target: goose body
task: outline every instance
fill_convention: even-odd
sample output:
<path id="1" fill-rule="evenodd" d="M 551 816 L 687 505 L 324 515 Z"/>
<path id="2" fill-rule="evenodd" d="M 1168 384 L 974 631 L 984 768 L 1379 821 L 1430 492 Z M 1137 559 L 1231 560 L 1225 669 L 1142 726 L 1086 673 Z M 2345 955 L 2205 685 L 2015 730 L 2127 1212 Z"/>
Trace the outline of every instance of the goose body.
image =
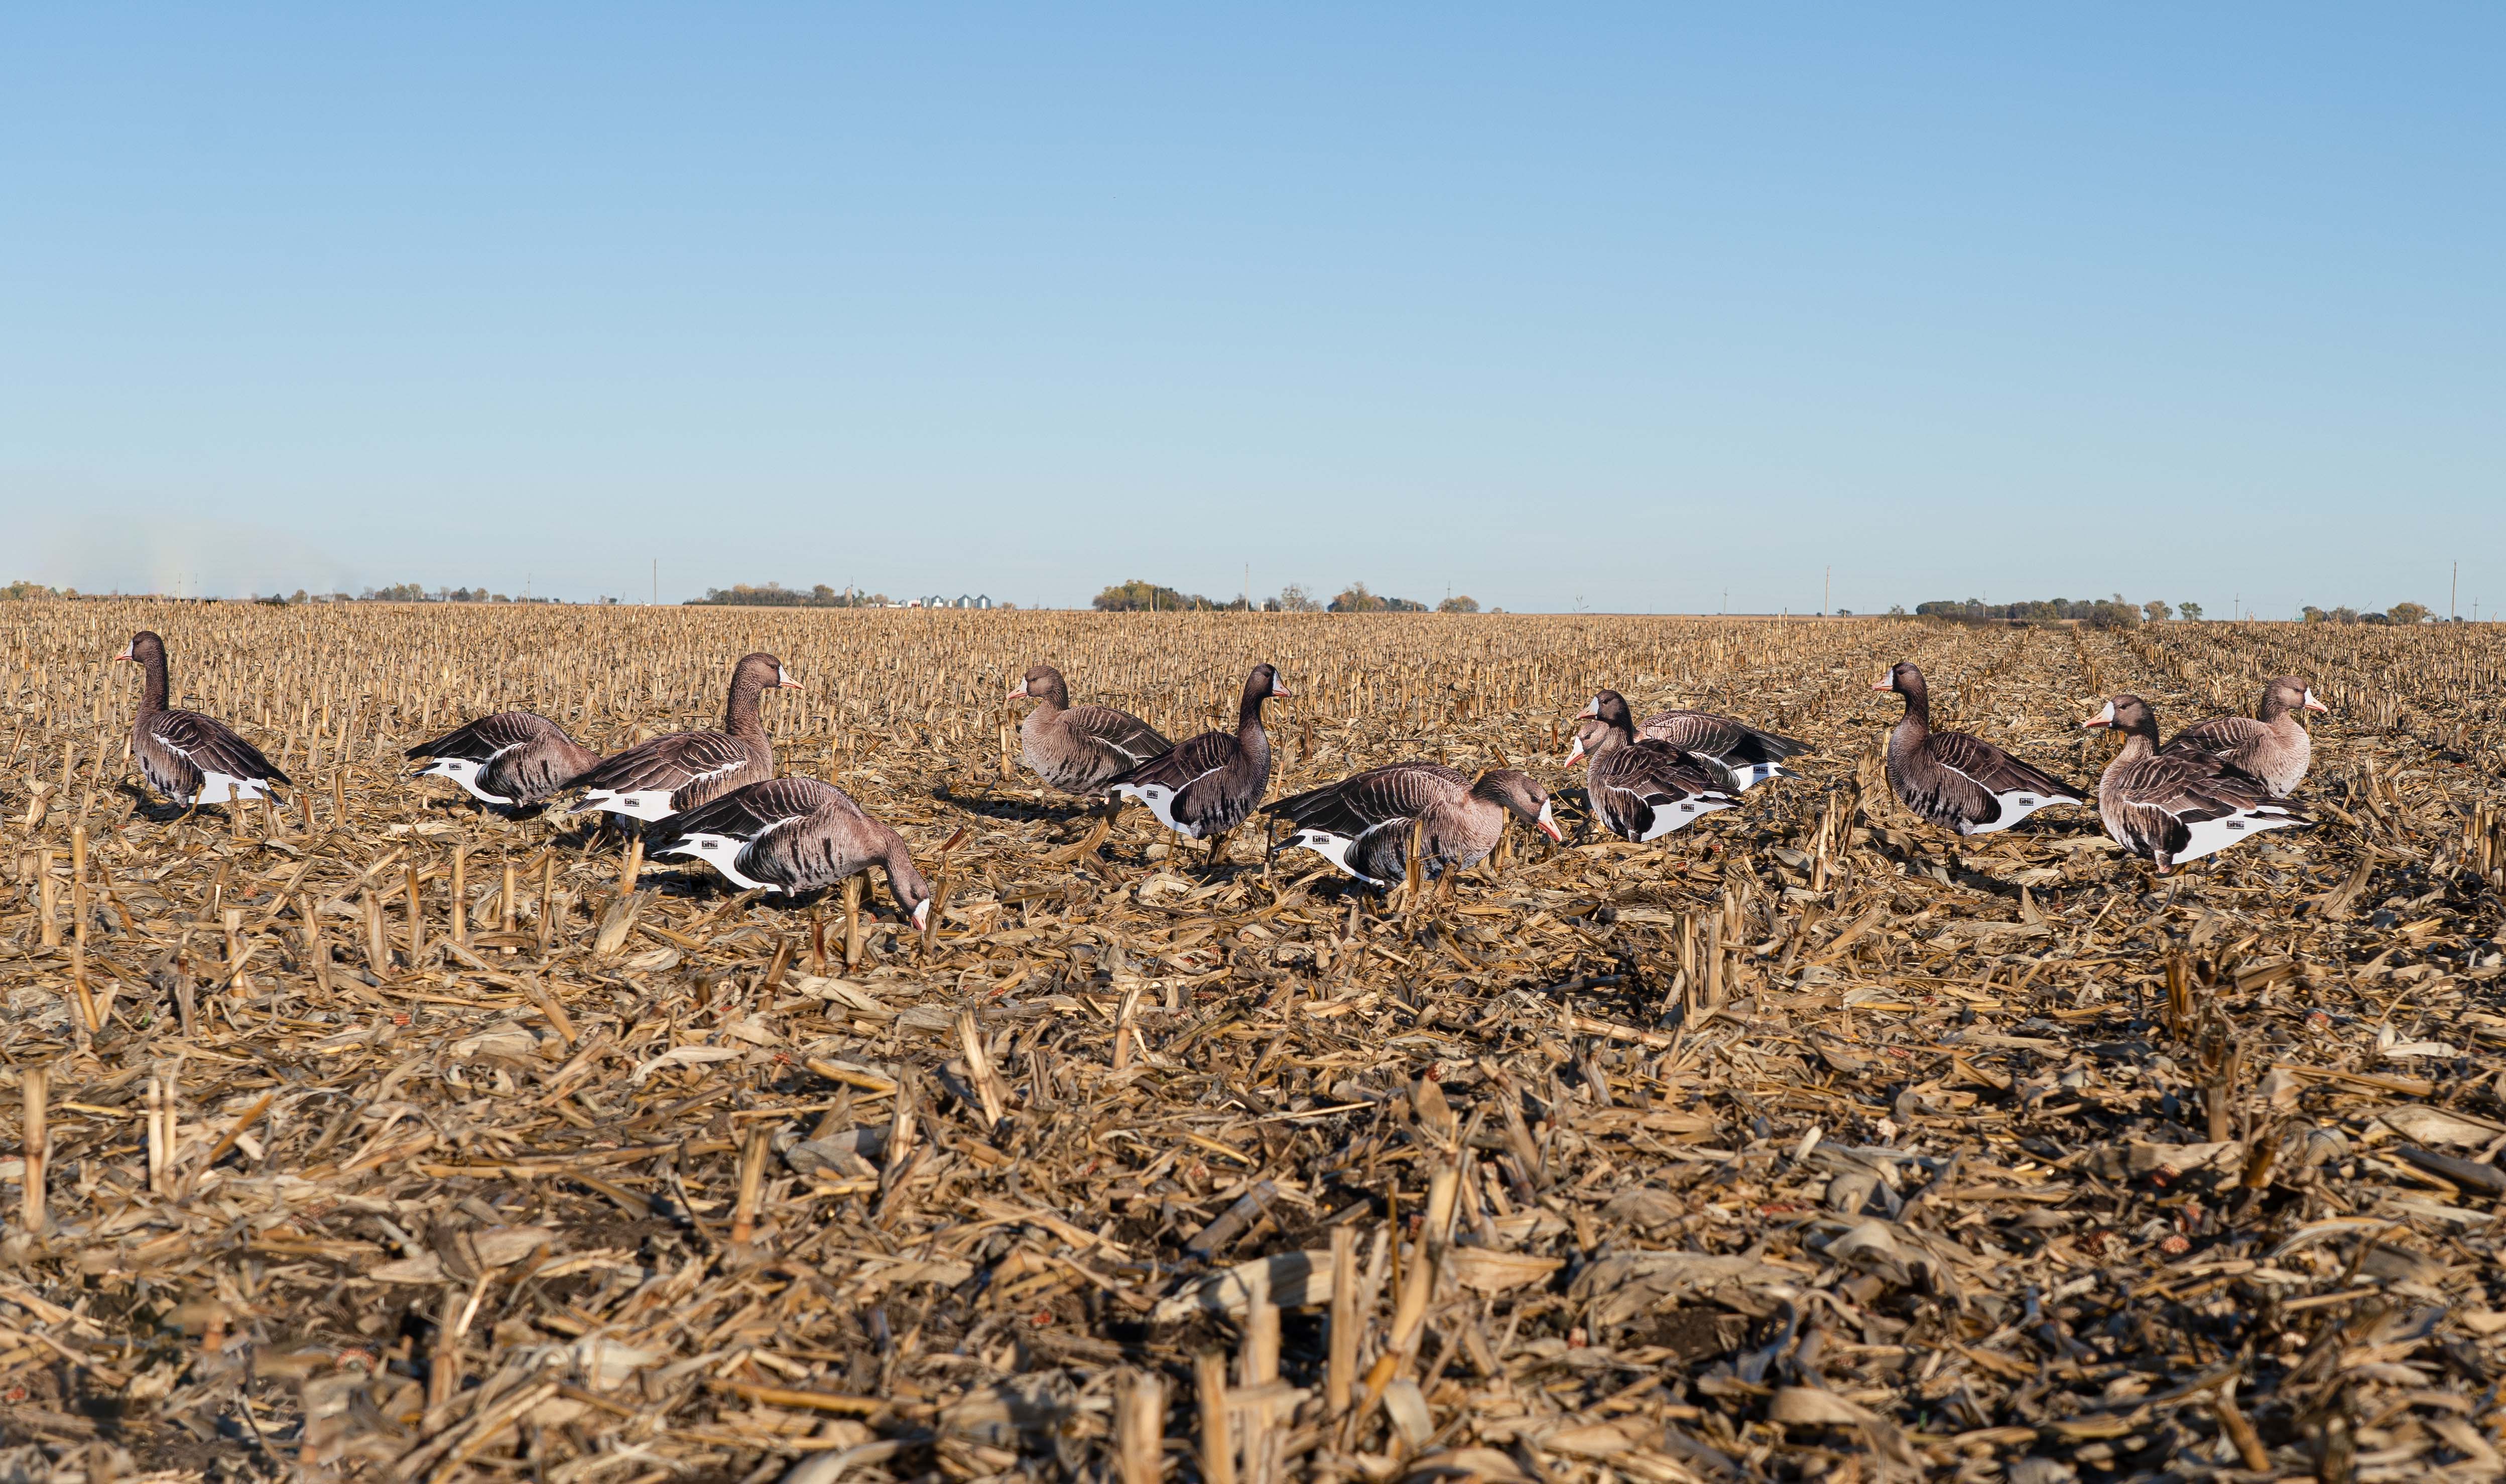
<path id="1" fill-rule="evenodd" d="M 1801 777 L 1781 764 L 1809 750 L 1808 744 L 1758 729 L 1736 719 L 1715 713 L 1690 709 L 1667 709 L 1637 724 L 1634 731 L 1638 739 L 1662 742 L 1679 751 L 1713 762 L 1724 770 L 1734 790 L 1742 791 L 1772 778 Z M 1570 767 L 1581 756 L 1585 742 L 1579 736 L 1577 747 L 1565 761 Z"/>
<path id="2" fill-rule="evenodd" d="M 1120 709 L 1097 706 L 1070 706 L 1065 681 L 1056 667 L 1040 664 L 1031 667 L 1009 699 L 1032 699 L 1037 705 L 1020 725 L 1021 754 L 1026 767 L 1051 787 L 1072 794 L 1101 797 L 1112 780 L 1172 750 L 1173 743 L 1146 723 Z"/>
<path id="3" fill-rule="evenodd" d="M 1638 737 L 1626 700 L 1613 690 L 1596 694 L 1570 758 L 1587 755 L 1587 801 L 1598 826 L 1625 840 L 1642 843 L 1665 837 L 1712 813 L 1732 808 L 1739 799 L 1721 761 L 1689 753 L 1661 741 Z"/>
<path id="4" fill-rule="evenodd" d="M 1905 700 L 1905 713 L 1889 734 L 1886 756 L 1887 774 L 1895 793 L 1911 812 L 1932 823 L 1968 837 L 2006 830 L 2046 807 L 2085 804 L 2085 792 L 1978 738 L 1962 733 L 1930 730 L 1927 687 L 1919 669 L 1902 661 L 1873 685 L 1874 690 L 1898 692 Z"/>
<path id="5" fill-rule="evenodd" d="M 2274 798 L 2287 798 L 2304 778 L 2310 762 L 2310 736 L 2297 714 L 2302 710 L 2329 710 L 2301 678 L 2283 675 L 2267 684 L 2254 717 L 2217 716 L 2189 725 L 2158 750 L 2162 756 L 2195 752 L 2211 754 L 2264 782 Z"/>
<path id="6" fill-rule="evenodd" d="M 189 808 L 208 804 L 238 803 L 273 797 L 272 786 L 293 782 L 247 741 L 223 722 L 199 712 L 168 707 L 170 685 L 166 652 L 161 635 L 142 630 L 116 659 L 140 665 L 145 676 L 142 700 L 132 732 L 133 755 L 150 785 L 166 798 Z"/>
<path id="7" fill-rule="evenodd" d="M 651 853 L 690 855 L 703 860 L 736 887 L 798 895 L 834 886 L 875 864 L 884 867 L 898 908 L 919 927 L 924 923 L 931 893 L 895 830 L 867 814 L 845 791 L 812 778 L 790 777 L 746 785 L 671 817 L 650 842 Z"/>
<path id="8" fill-rule="evenodd" d="M 448 778 L 483 803 L 508 808 L 527 807 L 561 791 L 601 763 L 600 756 L 576 742 L 560 726 L 535 712 L 516 710 L 492 713 L 406 751 L 407 758 L 431 762 L 412 777 Z"/>
<path id="9" fill-rule="evenodd" d="M 1545 789 L 1526 775 L 1515 770 L 1493 770 L 1475 781 L 1451 768 L 1416 760 L 1377 768 L 1278 801 L 1263 811 L 1295 823 L 1299 832 L 1279 848 L 1312 850 L 1344 873 L 1372 887 L 1384 887 L 1404 878 L 1412 829 L 1418 832 L 1422 870 L 1432 880 L 1465 868 L 1486 857 L 1500 839 L 1509 811 L 1555 840 L 1560 838 Z"/>
<path id="10" fill-rule="evenodd" d="M 2161 751 L 2157 744 L 2158 726 L 2153 711 L 2139 697 L 2127 695 L 2112 699 L 2100 716 L 2082 724 L 2089 728 L 2113 728 L 2125 734 L 2125 744 L 2101 775 L 2098 792 L 2099 814 L 2109 836 L 2134 854 L 2150 859 L 2161 876 L 2176 865 L 2199 860 L 2262 832 L 2312 822 L 2309 816 L 2273 798 L 2268 784 L 2213 753 L 2198 750 Z"/>
<path id="11" fill-rule="evenodd" d="M 1109 780 L 1106 786 L 1116 795 L 1140 801 L 1170 830 L 1191 840 L 1212 840 L 1230 831 L 1251 814 L 1268 786 L 1271 752 L 1260 710 L 1265 700 L 1291 695 L 1271 665 L 1261 664 L 1248 674 L 1239 704 L 1239 719 L 1236 731 L 1203 733 Z"/>
<path id="12" fill-rule="evenodd" d="M 570 782 L 586 792 L 572 813 L 599 810 L 651 821 L 666 818 L 745 785 L 770 780 L 773 770 L 772 750 L 759 716 L 760 698 L 767 689 L 798 687 L 773 655 L 752 652 L 734 666 L 723 731 L 693 731 L 655 738 L 615 754 Z"/>

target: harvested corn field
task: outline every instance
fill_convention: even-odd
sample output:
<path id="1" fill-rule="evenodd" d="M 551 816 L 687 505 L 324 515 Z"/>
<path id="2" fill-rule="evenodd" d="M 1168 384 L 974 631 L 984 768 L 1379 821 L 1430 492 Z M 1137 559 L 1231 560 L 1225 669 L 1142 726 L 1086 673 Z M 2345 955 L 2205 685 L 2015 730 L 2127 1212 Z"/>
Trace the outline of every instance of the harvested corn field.
<path id="1" fill-rule="evenodd" d="M 0 802 L 15 862 L 0 906 L 9 1197 L 0 1266 L 0 1430 L 50 1476 L 521 1478 L 556 1484 L 915 1478 L 1702 1480 L 2495 1474 L 2506 1290 L 2497 1260 L 2505 733 L 2495 631 L 2173 624 L 2120 633 L 1848 621 L 887 612 L 79 602 L 0 607 Z M 1403 757 L 1528 770 L 1557 796 L 1562 846 L 1522 829 L 1453 887 L 1363 895 L 1317 858 L 1237 832 L 1214 867 L 1132 808 L 1104 835 L 1090 801 L 1045 793 L 1020 769 L 1009 690 L 1036 660 L 1177 739 L 1230 720 L 1247 669 L 1277 665 L 1270 797 Z M 508 819 L 412 771 L 403 749 L 488 710 L 530 707 L 601 752 L 719 718 L 731 662 L 762 648 L 801 683 L 763 702 L 779 771 L 835 781 L 904 836 L 935 896 L 920 934 L 874 884 L 797 904 L 731 890 L 702 863 L 630 855 L 585 814 Z M 1899 658 L 1930 675 L 1934 715 L 2090 787 L 2114 743 L 2078 724 L 2128 689 L 2171 725 L 2248 707 L 2269 676 L 2296 671 L 2329 704 L 2297 802 L 2318 817 L 2160 880 L 2074 808 L 1964 841 L 1915 821 L 1890 794 L 1879 747 L 1899 707 L 1869 681 Z M 1599 687 L 1738 715 L 1815 748 L 1732 809 L 1654 845 L 1591 838 L 1561 756 Z M 277 805 L 181 811 L 140 791 L 126 746 L 138 687 L 110 658 L 142 627 L 166 635 L 175 702 L 231 721 L 296 781 Z"/>

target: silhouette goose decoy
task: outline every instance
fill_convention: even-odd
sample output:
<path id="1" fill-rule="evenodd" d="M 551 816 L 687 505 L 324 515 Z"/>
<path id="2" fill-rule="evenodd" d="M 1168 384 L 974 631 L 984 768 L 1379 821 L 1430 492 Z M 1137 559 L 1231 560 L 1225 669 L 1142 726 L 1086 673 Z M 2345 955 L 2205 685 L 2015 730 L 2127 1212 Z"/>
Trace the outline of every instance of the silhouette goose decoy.
<path id="1" fill-rule="evenodd" d="M 598 810 L 650 821 L 665 818 L 748 784 L 770 780 L 774 755 L 759 715 L 760 698 L 767 689 L 799 687 L 774 656 L 760 652 L 743 656 L 733 670 L 723 731 L 694 731 L 654 738 L 613 755 L 572 781 L 587 792 L 571 813 Z"/>
<path id="2" fill-rule="evenodd" d="M 1496 846 L 1510 812 L 1554 840 L 1561 839 L 1545 788 L 1525 774 L 1512 769 L 1491 770 L 1474 780 L 1453 768 L 1422 761 L 1409 761 L 1373 769 L 1277 801 L 1263 811 L 1297 825 L 1297 833 L 1276 849 L 1309 849 L 1365 885 L 1382 889 L 1404 878 L 1414 825 L 1417 833 L 1422 872 L 1449 885 L 1453 875 L 1486 857 Z"/>
<path id="3" fill-rule="evenodd" d="M 2161 877 L 2176 865 L 2201 859 L 2262 832 L 2313 822 L 2310 817 L 2272 798 L 2268 784 L 2213 753 L 2195 750 L 2163 753 L 2158 746 L 2158 725 L 2153 709 L 2136 695 L 2121 695 L 2108 702 L 2101 715 L 2082 723 L 2084 728 L 2117 730 L 2125 743 L 2102 773 L 2097 793 L 2099 814 L 2109 836 L 2134 854 L 2150 859 Z"/>
<path id="4" fill-rule="evenodd" d="M 809 777 L 788 777 L 747 785 L 668 818 L 647 843 L 650 853 L 690 855 L 703 860 L 739 889 L 765 889 L 793 897 L 833 886 L 876 864 L 883 867 L 897 907 L 919 929 L 925 924 L 931 893 L 897 831 L 866 813 L 845 791 Z"/>
<path id="5" fill-rule="evenodd" d="M 168 706 L 170 688 L 166 650 L 160 634 L 142 630 L 114 660 L 138 664 L 144 672 L 143 694 L 132 731 L 133 753 L 148 783 L 164 797 L 191 810 L 204 804 L 235 803 L 273 797 L 272 786 L 293 781 L 226 723 L 201 713 Z"/>
<path id="6" fill-rule="evenodd" d="M 2310 763 L 2310 736 L 2299 719 L 2300 710 L 2329 711 L 2303 679 L 2284 674 L 2266 685 L 2254 717 L 2219 716 L 2190 724 L 2159 749 L 2163 756 L 2198 751 L 2213 754 L 2241 771 L 2262 780 L 2275 798 L 2287 798 L 2303 779 Z"/>
<path id="7" fill-rule="evenodd" d="M 1188 839 L 1210 841 L 1209 860 L 1215 864 L 1224 837 L 1250 814 L 1266 792 L 1271 758 L 1261 708 L 1265 700 L 1293 694 L 1278 679 L 1274 668 L 1265 662 L 1252 668 L 1240 695 L 1238 725 L 1234 732 L 1211 732 L 1193 737 L 1169 751 L 1110 779 L 1107 786 L 1118 796 L 1138 799 L 1170 830 Z"/>
<path id="8" fill-rule="evenodd" d="M 598 754 L 578 743 L 558 724 L 528 710 L 495 712 L 405 751 L 406 758 L 431 761 L 412 778 L 442 777 L 450 779 L 480 801 L 504 808 L 526 808 L 568 788 L 602 761 Z"/>
<path id="9" fill-rule="evenodd" d="M 1055 667 L 1041 663 L 1031 666 L 1008 699 L 1031 699 L 1037 704 L 1020 725 L 1022 760 L 1027 768 L 1050 786 L 1066 793 L 1101 798 L 1114 778 L 1172 750 L 1173 744 L 1147 723 L 1125 711 L 1096 705 L 1071 706 L 1064 677 Z"/>
<path id="10" fill-rule="evenodd" d="M 2044 807 L 2085 804 L 2085 792 L 1980 739 L 1960 732 L 1935 732 L 1930 728 L 1927 685 L 1919 669 L 1902 661 L 1873 683 L 1873 691 L 1894 691 L 1905 699 L 1905 713 L 1888 734 L 1886 772 L 1899 800 L 1915 815 L 1965 837 L 2006 830 Z"/>
<path id="11" fill-rule="evenodd" d="M 1603 690 L 1593 698 L 1570 757 L 1587 756 L 1587 800 L 1594 821 L 1603 829 L 1628 841 L 1642 843 L 1665 837 L 1707 814 L 1733 807 L 1739 799 L 1719 760 L 1698 757 L 1663 742 L 1637 737 L 1629 706 L 1618 692 Z"/>
<path id="12" fill-rule="evenodd" d="M 1781 764 L 1809 751 L 1808 744 L 1761 730 L 1729 716 L 1694 709 L 1667 709 L 1634 726 L 1635 737 L 1664 742 L 1676 749 L 1713 762 L 1724 770 L 1734 790 L 1742 791 L 1772 778 L 1801 777 Z M 1581 734 L 1564 762 L 1571 767 L 1587 749 L 1587 738 Z M 1593 708 L 1588 706 L 1582 716 L 1593 717 Z"/>

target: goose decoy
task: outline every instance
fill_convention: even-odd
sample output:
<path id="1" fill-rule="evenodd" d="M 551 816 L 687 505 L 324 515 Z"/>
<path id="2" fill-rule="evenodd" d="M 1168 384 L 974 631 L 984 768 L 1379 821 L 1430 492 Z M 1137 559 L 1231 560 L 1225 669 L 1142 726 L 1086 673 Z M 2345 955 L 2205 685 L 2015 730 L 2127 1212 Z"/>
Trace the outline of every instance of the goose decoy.
<path id="1" fill-rule="evenodd" d="M 1637 737 L 1629 706 L 1618 692 L 1604 690 L 1593 698 L 1574 754 L 1587 756 L 1587 799 L 1593 818 L 1601 827 L 1625 840 L 1641 843 L 1664 837 L 1711 813 L 1733 807 L 1738 800 L 1720 762 L 1688 754 L 1663 742 Z"/>
<path id="2" fill-rule="evenodd" d="M 2109 701 L 2100 716 L 2083 723 L 2083 728 L 2111 728 L 2124 734 L 2124 745 L 2102 773 L 2097 793 L 2099 813 L 2109 836 L 2132 853 L 2150 858 L 2162 877 L 2175 865 L 2198 860 L 2261 832 L 2313 822 L 2288 805 L 2273 802 L 2268 784 L 2216 754 L 2202 751 L 2160 752 L 2157 720 L 2150 706 L 2137 696 L 2122 695 Z"/>
<path id="3" fill-rule="evenodd" d="M 578 743 L 557 724 L 534 712 L 518 710 L 493 713 L 405 751 L 406 758 L 432 760 L 412 778 L 440 777 L 449 778 L 483 803 L 508 808 L 525 808 L 562 791 L 603 761 L 597 754 Z"/>
<path id="4" fill-rule="evenodd" d="M 1344 779 L 1284 798 L 1263 810 L 1298 825 L 1298 833 L 1276 849 L 1304 848 L 1315 851 L 1346 874 L 1373 887 L 1384 888 L 1404 878 L 1414 822 L 1418 832 L 1422 872 L 1449 885 L 1451 876 L 1486 857 L 1498 843 L 1509 811 L 1554 840 L 1561 839 L 1545 788 L 1525 774 L 1512 769 L 1491 770 L 1474 780 L 1452 768 L 1422 761 L 1410 761 L 1365 771 Z"/>
<path id="5" fill-rule="evenodd" d="M 2006 830 L 2044 807 L 2084 804 L 2086 793 L 1967 733 L 1931 731 L 1927 688 L 1919 669 L 1902 661 L 1873 683 L 1873 691 L 1894 691 L 1905 699 L 1905 714 L 1889 733 L 1886 751 L 1886 774 L 1900 801 L 1917 816 L 1966 837 Z"/>
<path id="6" fill-rule="evenodd" d="M 2274 798 L 2287 798 L 2303 779 L 2310 761 L 2310 736 L 2297 714 L 2302 710 L 2329 711 L 2300 677 L 2283 675 L 2267 684 L 2254 717 L 2218 716 L 2188 725 L 2159 750 L 2163 756 L 2196 751 L 2217 755 L 2234 767 L 2264 781 Z"/>
<path id="7" fill-rule="evenodd" d="M 759 716 L 760 696 L 770 688 L 799 688 L 773 655 L 760 652 L 743 656 L 734 668 L 723 731 L 696 731 L 654 738 L 613 755 L 570 783 L 587 791 L 571 813 L 599 810 L 650 821 L 665 818 L 749 784 L 772 778 L 772 751 Z"/>
<path id="8" fill-rule="evenodd" d="M 226 723 L 196 711 L 168 708 L 169 681 L 166 652 L 161 635 L 142 630 L 114 660 L 135 663 L 144 670 L 144 691 L 132 733 L 133 752 L 148 782 L 161 794 L 190 810 L 205 804 L 233 803 L 272 797 L 272 786 L 293 781 Z"/>
<path id="9" fill-rule="evenodd" d="M 1055 667 L 1041 663 L 1031 666 L 1008 699 L 1030 699 L 1038 703 L 1020 727 L 1024 765 L 1047 784 L 1064 792 L 1092 797 L 1103 796 L 1112 779 L 1172 750 L 1173 743 L 1142 720 L 1122 710 L 1093 705 L 1071 707 L 1064 678 Z"/>
<path id="10" fill-rule="evenodd" d="M 843 790 L 817 779 L 795 776 L 749 784 L 670 817 L 647 844 L 652 855 L 678 854 L 700 857 L 735 887 L 797 895 L 834 886 L 875 864 L 883 866 L 897 907 L 919 929 L 925 924 L 931 894 L 899 834 L 868 814 Z"/>
<path id="11" fill-rule="evenodd" d="M 1293 694 L 1278 679 L 1274 668 L 1267 663 L 1253 667 L 1241 691 L 1238 725 L 1233 733 L 1209 732 L 1192 738 L 1165 753 L 1110 779 L 1106 785 L 1116 796 L 1138 799 L 1169 829 L 1189 839 L 1210 841 L 1209 862 L 1216 863 L 1224 837 L 1251 814 L 1267 789 L 1271 755 L 1260 709 L 1265 700 Z"/>
<path id="12" fill-rule="evenodd" d="M 1732 787 L 1739 792 L 1774 778 L 1800 778 L 1780 764 L 1809 751 L 1808 744 L 1760 730 L 1736 719 L 1715 713 L 1687 709 L 1668 709 L 1636 725 L 1636 737 L 1665 742 L 1675 749 L 1713 761 L 1727 773 Z M 1590 744 L 1580 729 L 1576 746 L 1564 760 L 1568 767 L 1580 759 Z M 1582 715 L 1589 718 L 1593 714 L 1590 706 Z"/>

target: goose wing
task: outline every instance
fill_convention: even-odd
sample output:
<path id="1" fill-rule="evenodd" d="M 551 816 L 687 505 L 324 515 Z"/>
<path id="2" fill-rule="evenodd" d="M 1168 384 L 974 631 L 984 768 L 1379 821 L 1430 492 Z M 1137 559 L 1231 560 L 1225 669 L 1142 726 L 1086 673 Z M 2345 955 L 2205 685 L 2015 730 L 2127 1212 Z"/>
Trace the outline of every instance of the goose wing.
<path id="1" fill-rule="evenodd" d="M 293 782 L 248 742 L 224 723 L 203 714 L 186 710 L 169 710 L 157 713 L 149 722 L 150 735 L 164 755 L 192 774 L 185 794 L 196 792 L 207 774 L 220 774 L 241 781 Z"/>
<path id="2" fill-rule="evenodd" d="M 1680 750 L 1708 755 L 1728 764 L 1774 764 L 1810 751 L 1807 743 L 1767 732 L 1732 717 L 1702 711 L 1676 709 L 1664 711 L 1642 723 L 1638 735 L 1665 742 Z"/>
<path id="3" fill-rule="evenodd" d="M 431 741 L 407 749 L 404 755 L 410 759 L 451 758 L 484 763 L 500 753 L 539 741 L 551 735 L 566 736 L 555 724 L 534 713 L 523 711 L 504 711 L 482 717 Z"/>
<path id="4" fill-rule="evenodd" d="M 1095 706 L 1081 706 L 1063 712 L 1062 725 L 1070 735 L 1094 747 L 1123 760 L 1126 766 L 1136 766 L 1172 751 L 1173 743 L 1142 720 L 1119 709 Z"/>
<path id="5" fill-rule="evenodd" d="M 1293 795 L 1269 806 L 1264 812 L 1285 817 L 1301 827 L 1320 829 L 1352 839 L 1386 821 L 1414 817 L 1469 790 L 1469 780 L 1456 770 L 1427 762 L 1404 762 L 1362 772 L 1333 783 Z"/>
<path id="6" fill-rule="evenodd" d="M 806 816 L 837 799 L 851 802 L 841 790 L 816 778 L 789 777 L 743 786 L 659 823 L 648 840 L 648 849 L 655 854 L 692 835 L 706 834 L 752 842 L 777 826 Z"/>
<path id="7" fill-rule="evenodd" d="M 1614 748 L 1597 758 L 1588 773 L 1588 799 L 1595 817 L 1613 832 L 1632 841 L 1655 836 L 1666 811 L 1693 814 L 1730 806 L 1733 801 L 1718 771 L 1663 742 L 1646 740 Z"/>
<path id="8" fill-rule="evenodd" d="M 1225 768 L 1238 753 L 1238 741 L 1233 734 L 1213 732 L 1200 734 L 1110 780 L 1109 786 L 1159 784 L 1179 794 L 1194 782 Z"/>
<path id="9" fill-rule="evenodd" d="M 1987 794 L 1995 797 L 2019 791 L 2083 803 L 2083 791 L 1978 738 L 1958 732 L 1938 732 L 1930 734 L 1928 750 L 1935 762 L 1974 782 Z"/>
<path id="10" fill-rule="evenodd" d="M 2223 714 L 2186 726 L 2158 752 L 2163 756 L 2199 752 L 2229 755 L 2267 740 L 2273 735 L 2268 725 L 2249 717 Z"/>
<path id="11" fill-rule="evenodd" d="M 690 784 L 725 777 L 754 765 L 750 751 L 734 738 L 718 732 L 699 731 L 659 737 L 619 752 L 575 780 L 577 786 L 624 793 L 650 790 L 681 791 Z"/>

